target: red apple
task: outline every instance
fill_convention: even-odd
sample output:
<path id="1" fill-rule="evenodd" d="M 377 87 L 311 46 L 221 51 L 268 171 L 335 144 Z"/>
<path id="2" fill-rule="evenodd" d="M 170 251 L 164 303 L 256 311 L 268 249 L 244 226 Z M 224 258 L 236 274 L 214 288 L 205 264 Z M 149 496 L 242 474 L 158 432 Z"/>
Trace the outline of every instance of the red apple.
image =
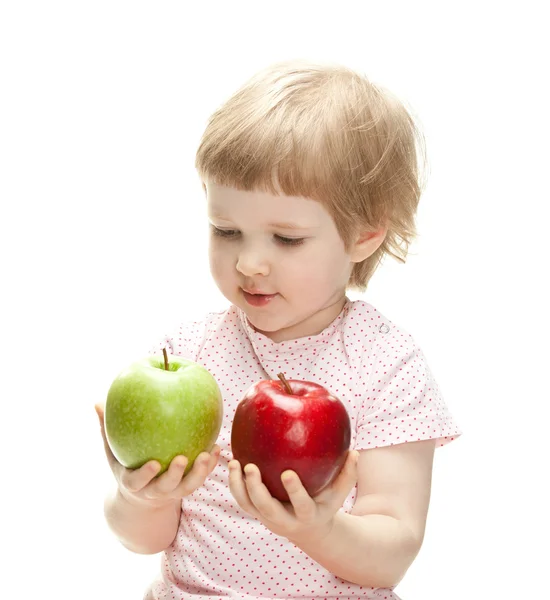
<path id="1" fill-rule="evenodd" d="M 242 467 L 251 462 L 259 468 L 263 482 L 274 497 L 284 502 L 290 500 L 281 480 L 281 474 L 288 469 L 295 470 L 309 494 L 313 497 L 334 480 L 343 466 L 349 449 L 351 433 L 349 416 L 342 402 L 321 385 L 309 381 L 287 380 L 281 372 L 278 380 L 261 380 L 252 385 L 238 404 L 232 425 L 231 442 L 233 457 L 239 461 Z"/>

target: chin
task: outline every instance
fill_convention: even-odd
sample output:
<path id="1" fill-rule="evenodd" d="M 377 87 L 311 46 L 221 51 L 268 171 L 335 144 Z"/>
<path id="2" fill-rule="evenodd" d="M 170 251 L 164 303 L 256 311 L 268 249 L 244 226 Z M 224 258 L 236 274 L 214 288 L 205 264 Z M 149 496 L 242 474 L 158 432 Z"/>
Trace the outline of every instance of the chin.
<path id="1" fill-rule="evenodd" d="M 244 308 L 243 309 L 249 321 L 254 327 L 255 329 L 261 333 L 272 333 L 278 331 L 285 327 L 280 324 L 275 324 L 272 319 L 257 319 L 252 315 Z"/>

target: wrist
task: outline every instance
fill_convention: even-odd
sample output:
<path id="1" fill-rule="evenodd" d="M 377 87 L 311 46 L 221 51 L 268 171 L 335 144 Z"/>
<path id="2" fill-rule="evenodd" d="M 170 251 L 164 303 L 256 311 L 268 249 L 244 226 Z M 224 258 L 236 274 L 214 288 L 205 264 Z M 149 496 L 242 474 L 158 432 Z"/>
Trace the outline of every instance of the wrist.
<path id="1" fill-rule="evenodd" d="M 330 537 L 332 531 L 336 521 L 338 514 L 337 512 L 330 520 L 316 527 L 300 531 L 293 535 L 287 536 L 288 540 L 298 547 L 302 549 L 306 547 L 313 547 L 325 544 Z"/>
<path id="2" fill-rule="evenodd" d="M 117 488 L 116 497 L 116 501 L 135 510 L 141 510 L 145 511 L 169 509 L 178 507 L 181 501 L 180 499 L 175 499 L 171 498 L 167 499 L 156 499 L 154 500 L 137 497 L 120 488 Z"/>

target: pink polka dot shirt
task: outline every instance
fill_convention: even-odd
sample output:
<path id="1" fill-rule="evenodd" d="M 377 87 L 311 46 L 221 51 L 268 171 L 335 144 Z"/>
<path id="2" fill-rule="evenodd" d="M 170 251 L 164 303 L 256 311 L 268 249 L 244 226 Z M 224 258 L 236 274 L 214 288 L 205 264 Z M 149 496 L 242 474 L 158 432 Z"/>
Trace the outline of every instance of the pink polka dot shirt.
<path id="1" fill-rule="evenodd" d="M 435 438 L 441 447 L 461 434 L 444 402 L 423 354 L 409 334 L 395 325 L 367 302 L 347 300 L 342 312 L 325 330 L 316 335 L 278 343 L 253 329 L 242 310 L 232 305 L 225 311 L 208 314 L 203 320 L 184 324 L 152 349 L 157 354 L 164 346 L 172 353 L 202 364 L 215 377 L 223 394 L 224 420 L 218 440 L 221 450 L 219 463 L 204 485 L 182 501 L 182 515 L 176 539 L 162 555 L 161 574 L 146 593 L 145 600 L 164 600 L 234 598 L 249 600 L 254 598 L 275 599 L 305 598 L 309 599 L 352 598 L 400 600 L 393 590 L 360 587 L 331 574 L 290 542 L 272 533 L 238 506 L 228 488 L 228 464 L 232 457 L 230 442 L 232 421 L 237 405 L 249 387 L 259 379 L 276 379 L 279 372 L 284 372 L 287 379 L 309 380 L 325 386 L 346 405 L 352 425 L 351 447 L 358 450 Z M 350 511 L 354 503 L 356 490 L 352 490 L 341 510 Z"/>

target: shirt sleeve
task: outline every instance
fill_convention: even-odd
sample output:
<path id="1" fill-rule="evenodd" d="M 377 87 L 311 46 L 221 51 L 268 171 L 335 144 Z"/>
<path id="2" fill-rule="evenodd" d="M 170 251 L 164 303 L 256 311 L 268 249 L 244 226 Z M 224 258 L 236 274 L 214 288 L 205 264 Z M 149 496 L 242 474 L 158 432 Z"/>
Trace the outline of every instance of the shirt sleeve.
<path id="1" fill-rule="evenodd" d="M 379 345 L 378 351 L 365 383 L 364 399 L 359 409 L 355 449 L 365 449 L 421 440 L 437 439 L 437 446 L 443 446 L 457 438 L 461 433 L 442 397 L 439 387 L 432 374 L 422 351 L 415 343 L 411 336 L 406 335 L 387 339 Z"/>
<path id="2" fill-rule="evenodd" d="M 204 343 L 206 334 L 207 318 L 200 320 L 194 320 L 187 322 L 181 323 L 175 328 L 173 332 L 165 334 L 150 348 L 149 354 L 161 354 L 164 347 L 172 355 L 179 356 L 191 361 L 196 362 L 200 351 Z"/>

